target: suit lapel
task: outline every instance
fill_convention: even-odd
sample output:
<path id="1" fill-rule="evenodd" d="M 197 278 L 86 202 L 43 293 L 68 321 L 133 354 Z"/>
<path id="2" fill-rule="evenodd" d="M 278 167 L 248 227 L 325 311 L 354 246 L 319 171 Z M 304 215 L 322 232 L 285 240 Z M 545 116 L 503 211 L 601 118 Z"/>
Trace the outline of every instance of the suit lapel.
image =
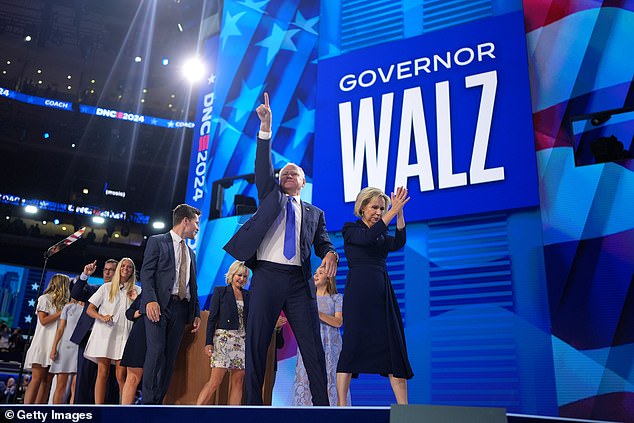
<path id="1" fill-rule="evenodd" d="M 164 239 L 168 252 L 168 257 L 170 258 L 170 262 L 173 268 L 176 269 L 176 264 L 174 248 L 173 244 L 173 240 L 171 235 L 168 231 Z"/>

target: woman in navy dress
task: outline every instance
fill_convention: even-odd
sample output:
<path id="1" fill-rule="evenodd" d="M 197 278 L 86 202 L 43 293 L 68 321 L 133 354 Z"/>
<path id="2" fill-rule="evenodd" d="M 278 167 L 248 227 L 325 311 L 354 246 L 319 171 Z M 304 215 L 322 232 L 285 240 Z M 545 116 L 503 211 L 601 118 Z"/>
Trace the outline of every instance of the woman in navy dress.
<path id="1" fill-rule="evenodd" d="M 146 340 L 144 320 L 139 311 L 142 295 L 141 293 L 135 299 L 125 313 L 128 320 L 133 321 L 132 329 L 126 343 L 120 365 L 126 367 L 127 371 L 125 382 L 122 393 L 121 404 L 134 404 L 138 387 L 142 377 L 146 351 Z"/>
<path id="2" fill-rule="evenodd" d="M 352 375 L 362 373 L 377 374 L 388 376 L 398 404 L 407 404 L 407 380 L 413 376 L 407 353 L 401 314 L 386 268 L 386 259 L 388 252 L 398 250 L 405 245 L 406 237 L 403 207 L 409 200 L 407 189 L 401 187 L 389 198 L 380 189 L 367 187 L 358 194 L 355 204 L 355 214 L 362 219 L 346 223 L 343 228 L 344 247 L 349 269 L 344 294 L 343 311 L 346 321 L 344 326 L 343 343 L 337 369 L 337 383 L 338 405 L 345 405 Z M 387 226 L 397 216 L 397 228 L 395 236 L 388 235 Z M 392 207 L 386 211 L 391 201 Z"/>

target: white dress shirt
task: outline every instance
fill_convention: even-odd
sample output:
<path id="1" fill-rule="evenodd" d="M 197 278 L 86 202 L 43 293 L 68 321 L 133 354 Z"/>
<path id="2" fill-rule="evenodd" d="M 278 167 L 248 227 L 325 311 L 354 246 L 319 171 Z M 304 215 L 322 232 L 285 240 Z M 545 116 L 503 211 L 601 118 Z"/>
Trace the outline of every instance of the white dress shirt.
<path id="1" fill-rule="evenodd" d="M 295 232 L 296 254 L 291 260 L 287 259 L 284 255 L 284 242 L 286 227 L 286 206 L 289 196 L 285 194 L 285 200 L 280 213 L 267 232 L 257 251 L 257 259 L 281 264 L 301 266 L 300 239 L 302 212 L 300 196 L 293 196 L 295 201 L 292 203 L 295 211 Z"/>

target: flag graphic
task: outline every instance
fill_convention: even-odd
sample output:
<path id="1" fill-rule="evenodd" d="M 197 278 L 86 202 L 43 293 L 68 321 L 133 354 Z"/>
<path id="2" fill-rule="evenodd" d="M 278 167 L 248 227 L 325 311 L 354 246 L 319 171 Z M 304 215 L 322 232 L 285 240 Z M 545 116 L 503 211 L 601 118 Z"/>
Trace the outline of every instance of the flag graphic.
<path id="1" fill-rule="evenodd" d="M 83 234 L 87 227 L 83 227 L 71 235 L 52 246 L 46 251 L 45 256 L 46 258 L 50 257 L 76 241 L 83 236 Z"/>

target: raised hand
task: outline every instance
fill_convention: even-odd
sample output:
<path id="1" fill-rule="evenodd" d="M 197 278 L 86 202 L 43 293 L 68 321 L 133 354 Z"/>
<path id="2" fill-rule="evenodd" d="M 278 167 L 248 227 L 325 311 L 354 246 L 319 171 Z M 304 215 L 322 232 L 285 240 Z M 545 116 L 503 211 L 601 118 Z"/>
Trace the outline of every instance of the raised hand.
<path id="1" fill-rule="evenodd" d="M 408 192 L 407 188 L 403 187 L 398 187 L 395 193 L 391 193 L 391 210 L 398 214 L 402 212 L 404 205 L 411 199 L 408 196 Z"/>
<path id="2" fill-rule="evenodd" d="M 86 265 L 85 266 L 83 272 L 86 276 L 91 276 L 96 270 L 97 266 L 97 262 L 96 260 Z"/>
<path id="3" fill-rule="evenodd" d="M 261 122 L 260 126 L 260 130 L 264 132 L 271 132 L 272 120 L 272 114 L 269 102 L 269 97 L 267 91 L 264 94 L 264 104 L 259 105 L 256 109 L 256 112 Z"/>

